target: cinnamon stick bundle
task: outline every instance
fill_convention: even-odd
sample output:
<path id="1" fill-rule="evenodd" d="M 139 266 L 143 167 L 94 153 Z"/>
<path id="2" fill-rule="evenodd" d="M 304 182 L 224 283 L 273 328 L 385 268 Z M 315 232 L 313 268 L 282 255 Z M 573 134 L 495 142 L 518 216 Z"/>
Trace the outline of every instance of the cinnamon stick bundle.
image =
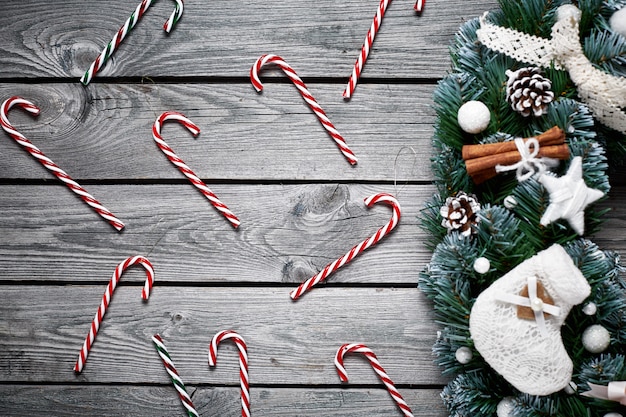
<path id="1" fill-rule="evenodd" d="M 514 141 L 477 145 L 464 145 L 462 149 L 462 156 L 465 162 L 467 172 L 472 178 L 475 183 L 479 184 L 497 175 L 495 167 L 498 165 L 513 165 L 521 160 L 521 156 Z M 535 137 L 539 144 L 539 151 L 537 157 L 548 157 L 562 160 L 570 158 L 569 147 L 565 142 L 565 134 L 563 130 L 556 126 Z M 523 138 L 524 142 L 531 138 Z"/>

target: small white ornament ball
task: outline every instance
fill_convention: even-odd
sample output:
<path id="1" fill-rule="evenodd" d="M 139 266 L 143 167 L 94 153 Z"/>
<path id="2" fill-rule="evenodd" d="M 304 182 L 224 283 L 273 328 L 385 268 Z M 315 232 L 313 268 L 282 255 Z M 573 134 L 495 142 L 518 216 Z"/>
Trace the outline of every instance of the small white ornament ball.
<path id="1" fill-rule="evenodd" d="M 490 262 L 487 258 L 483 257 L 479 257 L 474 261 L 473 266 L 474 270 L 480 274 L 486 274 L 490 269 Z"/>
<path id="2" fill-rule="evenodd" d="M 465 346 L 458 348 L 455 353 L 456 360 L 460 363 L 462 364 L 466 364 L 470 362 L 473 356 L 471 349 Z"/>
<path id="3" fill-rule="evenodd" d="M 596 314 L 597 310 L 597 305 L 591 301 L 583 306 L 582 311 L 585 315 L 591 316 Z"/>
<path id="4" fill-rule="evenodd" d="M 459 125 L 463 131 L 473 134 L 477 134 L 485 130 L 489 126 L 491 115 L 487 106 L 482 102 L 473 100 L 465 103 L 459 108 L 457 117 Z"/>
<path id="5" fill-rule="evenodd" d="M 498 403 L 496 411 L 497 417 L 512 417 L 512 413 L 514 406 L 514 401 L 513 397 L 505 397 Z"/>
<path id="6" fill-rule="evenodd" d="M 505 198 L 503 202 L 503 203 L 505 207 L 506 208 L 510 210 L 516 207 L 518 203 L 514 196 L 510 195 L 506 197 Z"/>
<path id="7" fill-rule="evenodd" d="M 592 353 L 598 353 L 602 352 L 607 349 L 610 343 L 610 334 L 603 326 L 599 325 L 592 325 L 587 328 L 583 333 L 582 338 L 582 344 L 586 350 Z"/>
<path id="8" fill-rule="evenodd" d="M 624 7 L 612 14 L 609 23 L 612 30 L 616 32 L 621 34 L 622 36 L 626 37 L 626 7 Z"/>
<path id="9" fill-rule="evenodd" d="M 606 414 L 602 417 L 624 417 L 619 413 L 615 412 L 611 412 Z"/>

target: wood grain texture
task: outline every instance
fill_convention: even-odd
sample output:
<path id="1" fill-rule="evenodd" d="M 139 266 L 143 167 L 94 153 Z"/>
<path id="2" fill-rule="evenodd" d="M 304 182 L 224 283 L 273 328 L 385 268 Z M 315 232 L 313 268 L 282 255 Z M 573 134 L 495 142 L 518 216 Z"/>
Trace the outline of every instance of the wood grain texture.
<path id="1" fill-rule="evenodd" d="M 5 417 L 32 416 L 50 416 L 50 410 L 54 410 L 57 417 L 68 417 L 88 415 L 166 417 L 184 414 L 184 410 L 177 398 L 174 388 L 165 386 L 88 386 L 80 387 L 72 385 L 48 386 L 15 385 L 11 386 L 0 386 L 0 407 Z M 398 415 L 397 407 L 383 388 L 305 388 L 251 387 L 251 411 L 255 416 L 290 417 L 296 416 L 327 417 L 385 416 L 394 417 Z M 203 416 L 237 417 L 241 415 L 239 407 L 239 389 L 232 387 L 187 386 L 197 411 Z M 438 417 L 446 415 L 437 389 L 417 389 L 403 387 L 400 391 L 416 417 Z"/>
<path id="2" fill-rule="evenodd" d="M 142 303 L 139 285 L 122 286 L 117 289 L 82 373 L 76 376 L 72 369 L 104 291 L 101 286 L 13 286 L 4 288 L 0 295 L 0 378 L 15 382 L 112 383 L 168 383 L 168 377 L 150 339 L 155 332 L 161 334 L 181 376 L 188 384 L 238 384 L 239 378 L 237 350 L 231 342 L 219 346 L 216 368 L 208 369 L 208 346 L 214 334 L 221 330 L 234 329 L 244 338 L 248 346 L 250 383 L 257 384 L 340 385 L 334 365 L 334 353 L 343 343 L 366 343 L 375 353 L 395 384 L 442 384 L 444 380 L 433 360 L 431 349 L 436 337 L 436 327 L 431 309 L 417 288 L 398 289 L 382 288 L 326 288 L 311 292 L 294 303 L 285 288 L 209 287 L 158 286 L 158 280 L 148 302 Z M 364 357 L 352 355 L 344 362 L 352 384 L 378 384 L 379 380 Z M 132 271 L 136 278 L 142 271 Z"/>
<path id="3" fill-rule="evenodd" d="M 169 36 L 160 28 L 175 3 L 158 0 L 87 88 L 77 81 L 140 1 L 5 0 L 0 15 L 0 101 L 16 94 L 34 102 L 43 109 L 37 118 L 15 109 L 8 116 L 13 125 L 128 225 L 122 233 L 116 232 L 2 131 L 0 139 L 0 380 L 0 415 L 53 415 L 168 416 L 185 414 L 150 339 L 160 332 L 202 416 L 240 416 L 237 350 L 230 342 L 220 345 L 216 369 L 207 367 L 208 344 L 217 330 L 234 329 L 244 337 L 249 347 L 252 413 L 256 416 L 396 416 L 400 413 L 365 359 L 353 354 L 345 359 L 350 382 L 341 385 L 333 364 L 335 351 L 342 343 L 364 343 L 371 347 L 417 417 L 448 416 L 438 394 L 447 380 L 433 361 L 432 347 L 438 330 L 431 304 L 416 286 L 419 273 L 431 259 L 417 218 L 434 191 L 430 168 L 431 140 L 435 118 L 431 93 L 450 67 L 448 47 L 460 24 L 498 6 L 498 0 L 428 0 L 423 16 L 415 16 L 411 2 L 394 1 L 388 9 L 353 98 L 346 102 L 341 95 L 378 5 L 378 0 L 304 1 L 185 0 L 185 16 Z M 202 128 L 198 139 L 173 122 L 163 127 L 163 138 L 243 222 L 236 232 L 157 148 L 150 133 L 156 116 L 167 109 L 182 112 Z M 288 292 L 388 222 L 391 210 L 385 206 L 364 207 L 363 198 L 380 191 L 395 194 L 402 207 L 402 220 L 391 234 L 294 303 Z M 360 161 L 351 168 L 289 80 L 276 68 L 263 69 L 264 93 L 256 94 L 249 81 L 250 66 L 263 53 L 279 54 L 295 69 Z M 140 301 L 140 288 L 146 276 L 141 268 L 130 268 L 122 278 L 83 372 L 76 376 L 72 368 L 109 279 L 118 263 L 132 255 L 146 255 L 156 267 L 156 282 L 149 302 Z M 603 249 L 625 251 L 626 188 L 618 172 L 610 197 L 602 206 L 613 208 L 601 233 L 591 238 Z"/>
<path id="4" fill-rule="evenodd" d="M 309 88 L 359 160 L 357 167 L 350 165 L 291 83 L 267 83 L 263 94 L 257 94 L 250 83 L 226 84 L 96 84 L 86 89 L 80 85 L 68 84 L 29 85 L 25 84 L 0 85 L 0 97 L 21 96 L 41 107 L 41 114 L 35 118 L 16 108 L 9 113 L 10 122 L 74 179 L 180 179 L 184 177 L 167 159 L 154 142 L 151 131 L 154 120 L 165 110 L 181 111 L 202 129 L 197 139 L 175 122 L 166 123 L 162 130 L 163 138 L 200 178 L 211 180 L 330 180 L 334 179 L 380 181 L 431 180 L 430 166 L 432 126 L 434 118 L 431 99 L 433 87 L 418 85 L 365 85 L 350 103 L 342 102 L 340 85 L 312 84 Z M 54 178 L 6 134 L 0 131 L 0 178 Z"/>
<path id="5" fill-rule="evenodd" d="M 131 32 L 100 74 L 104 76 L 127 77 L 193 76 L 247 76 L 251 66 L 262 53 L 273 53 L 283 56 L 303 77 L 337 77 L 347 81 L 377 7 L 378 0 L 320 0 L 313 2 L 302 0 L 253 2 L 241 0 L 213 0 L 209 8 L 203 0 L 186 0 L 183 18 L 169 36 L 164 33 L 161 26 L 173 8 L 173 2 L 157 2 Z M 78 80 L 136 7 L 135 2 L 120 0 L 86 3 L 79 0 L 63 1 L 28 1 L 8 0 L 3 2 L 3 12 L 0 16 L 0 62 L 8 64 L 0 66 L 0 77 L 74 77 Z M 448 46 L 453 35 L 464 21 L 495 7 L 496 1 L 430 0 L 422 16 L 416 16 L 410 2 L 395 2 L 389 7 L 366 66 L 364 77 L 425 78 L 442 77 L 449 66 Z"/>
<path id="6" fill-rule="evenodd" d="M 91 185 L 87 188 L 127 224 L 126 229 L 118 234 L 77 197 L 62 185 L 0 185 L 0 271 L 0 281 L 107 282 L 119 262 L 129 256 L 144 255 L 152 261 L 157 271 L 157 279 L 165 282 L 230 283 L 258 282 L 297 285 L 315 274 L 387 223 L 391 217 L 391 210 L 386 204 L 377 204 L 368 209 L 363 201 L 366 197 L 381 192 L 391 192 L 399 199 L 403 214 L 398 226 L 388 236 L 327 279 L 328 283 L 375 283 L 416 285 L 418 274 L 430 257 L 421 242 L 425 234 L 419 229 L 418 214 L 434 189 L 430 186 L 318 184 L 290 185 L 209 185 L 242 221 L 238 231 L 234 229 L 188 181 L 172 185 Z"/>

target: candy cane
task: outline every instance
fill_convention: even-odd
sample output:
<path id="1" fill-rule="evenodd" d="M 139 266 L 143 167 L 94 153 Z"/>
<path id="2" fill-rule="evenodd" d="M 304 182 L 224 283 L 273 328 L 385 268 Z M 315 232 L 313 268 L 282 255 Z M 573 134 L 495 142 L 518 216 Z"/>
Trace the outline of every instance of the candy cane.
<path id="1" fill-rule="evenodd" d="M 90 67 L 80 79 L 81 83 L 86 86 L 119 46 L 130 30 L 132 30 L 136 24 L 150 6 L 153 0 L 143 0 L 114 36 L 113 38 L 103 50 Z M 182 16 L 184 4 L 182 0 L 175 0 L 176 4 L 175 9 L 165 23 L 163 27 L 166 33 L 169 33 Z"/>
<path id="2" fill-rule="evenodd" d="M 233 227 L 237 228 L 240 223 L 239 219 L 233 214 L 225 204 L 221 202 L 213 192 L 208 187 L 175 153 L 162 138 L 161 133 L 162 124 L 168 120 L 174 120 L 178 122 L 190 131 L 195 138 L 200 132 L 200 128 L 182 114 L 177 112 L 168 111 L 161 114 L 154 123 L 152 131 L 153 137 L 157 145 L 167 157 L 191 182 L 230 223 Z"/>
<path id="3" fill-rule="evenodd" d="M 209 353 L 208 360 L 209 366 L 215 366 L 216 364 L 217 349 L 220 342 L 225 339 L 232 339 L 239 350 L 240 380 L 241 391 L 242 417 L 250 417 L 250 395 L 249 390 L 248 367 L 247 347 L 243 338 L 237 333 L 231 330 L 226 330 L 217 333 L 213 338 L 209 347 Z"/>
<path id="4" fill-rule="evenodd" d="M 401 214 L 400 206 L 397 200 L 392 195 L 385 193 L 380 193 L 372 196 L 365 199 L 365 203 L 368 208 L 374 204 L 380 202 L 386 203 L 391 206 L 393 210 L 391 220 L 384 226 L 380 228 L 371 236 L 352 248 L 348 253 L 331 263 L 315 276 L 302 283 L 299 287 L 290 293 L 292 300 L 296 300 L 305 292 L 309 290 L 344 265 L 350 262 L 358 255 L 365 250 L 374 245 L 393 229 L 394 229 L 399 221 Z"/>
<path id="5" fill-rule="evenodd" d="M 155 347 L 165 367 L 166 371 L 169 375 L 173 384 L 179 395 L 179 397 L 183 405 L 186 409 L 189 417 L 200 417 L 194 406 L 184 384 L 177 371 L 160 335 L 156 333 L 152 338 Z"/>
<path id="6" fill-rule="evenodd" d="M 360 53 L 354 65 L 353 70 L 343 94 L 344 99 L 350 99 L 355 89 L 363 67 L 368 56 L 376 35 L 378 31 L 387 8 L 391 0 L 381 0 L 375 16 L 368 31 Z"/>
<path id="7" fill-rule="evenodd" d="M 421 14 L 423 10 L 425 3 L 426 0 L 417 0 L 414 6 L 414 10 L 418 13 Z"/>
<path id="8" fill-rule="evenodd" d="M 301 78 L 295 72 L 292 67 L 288 64 L 279 56 L 270 54 L 260 56 L 252 67 L 250 73 L 251 81 L 257 92 L 262 92 L 263 86 L 259 77 L 259 73 L 261 69 L 265 64 L 272 63 L 277 64 L 291 80 L 299 91 L 305 101 L 316 115 L 320 122 L 336 143 L 342 153 L 352 166 L 358 162 L 355 155 L 347 145 L 344 139 L 330 121 L 323 110 L 310 93 Z"/>
<path id="9" fill-rule="evenodd" d="M 110 223 L 116 230 L 120 231 L 124 228 L 124 224 L 82 187 L 76 182 L 64 171 L 51 160 L 43 154 L 41 150 L 34 145 L 11 125 L 7 117 L 8 111 L 15 105 L 36 116 L 40 113 L 40 109 L 32 103 L 20 97 L 14 96 L 4 101 L 0 109 L 0 124 L 5 131 L 19 144 L 46 168 L 50 171 L 102 217 Z"/>
<path id="10" fill-rule="evenodd" d="M 106 288 L 100 305 L 93 320 L 88 334 L 83 345 L 76 363 L 73 370 L 78 373 L 82 371 L 88 355 L 93 344 L 101 323 L 109 305 L 114 291 L 124 271 L 133 264 L 141 264 L 145 269 L 147 278 L 141 293 L 142 300 L 148 300 L 154 280 L 154 270 L 152 265 L 149 260 L 142 256 L 134 256 L 126 259 L 117 266 Z"/>
<path id="11" fill-rule="evenodd" d="M 367 358 L 375 372 L 377 373 L 380 379 L 386 387 L 389 393 L 400 409 L 405 417 L 414 417 L 411 410 L 381 365 L 373 351 L 363 344 L 345 344 L 337 350 L 335 361 L 335 365 L 339 376 L 342 382 L 348 382 L 348 377 L 343 363 L 344 355 L 353 352 L 362 354 Z"/>

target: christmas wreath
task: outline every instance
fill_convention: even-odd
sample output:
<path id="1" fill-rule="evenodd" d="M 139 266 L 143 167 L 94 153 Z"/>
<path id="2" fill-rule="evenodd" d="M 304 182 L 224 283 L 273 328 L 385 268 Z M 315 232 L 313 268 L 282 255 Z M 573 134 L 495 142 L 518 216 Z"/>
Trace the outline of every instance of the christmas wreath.
<path id="1" fill-rule="evenodd" d="M 451 379 L 440 394 L 451 416 L 567 416 L 594 417 L 626 415 L 626 289 L 618 254 L 600 248 L 586 237 L 601 228 L 605 211 L 596 206 L 609 192 L 608 168 L 626 156 L 626 0 L 603 1 L 500 0 L 500 8 L 463 24 L 451 45 L 452 72 L 439 83 L 433 96 L 437 115 L 433 143 L 435 149 L 432 166 L 437 191 L 420 216 L 429 237 L 427 244 L 434 254 L 420 275 L 419 286 L 433 304 L 441 330 L 433 350 L 438 364 Z"/>

